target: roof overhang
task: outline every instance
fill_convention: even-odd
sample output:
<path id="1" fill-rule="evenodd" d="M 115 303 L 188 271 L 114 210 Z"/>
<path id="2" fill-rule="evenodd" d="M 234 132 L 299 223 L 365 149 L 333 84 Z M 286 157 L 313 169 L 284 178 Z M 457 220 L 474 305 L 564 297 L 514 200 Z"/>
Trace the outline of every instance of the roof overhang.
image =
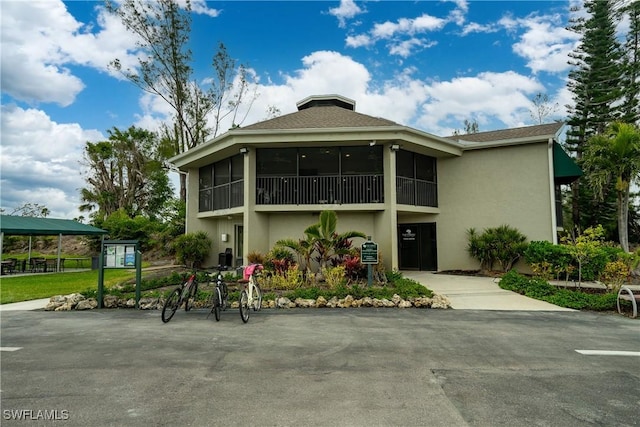
<path id="1" fill-rule="evenodd" d="M 270 148 L 299 147 L 301 143 L 308 147 L 314 146 L 337 145 L 346 146 L 378 144 L 398 144 L 404 149 L 435 157 L 450 157 L 462 155 L 462 146 L 456 142 L 407 127 L 399 126 L 359 127 L 349 128 L 345 127 L 329 128 L 315 128 L 275 130 L 250 130 L 234 129 L 216 138 L 169 159 L 172 164 L 183 170 L 201 167 L 239 153 L 241 148 Z"/>
<path id="2" fill-rule="evenodd" d="M 0 232 L 6 235 L 28 235 L 35 236 L 58 235 L 103 235 L 108 233 L 108 231 L 88 225 L 72 220 L 15 216 L 9 215 L 0 215 Z"/>

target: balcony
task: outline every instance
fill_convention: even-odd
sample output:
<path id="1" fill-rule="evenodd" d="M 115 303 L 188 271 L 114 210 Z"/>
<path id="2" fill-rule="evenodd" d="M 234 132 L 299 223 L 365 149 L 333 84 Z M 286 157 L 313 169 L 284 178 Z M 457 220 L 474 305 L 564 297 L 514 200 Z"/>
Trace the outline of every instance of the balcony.
<path id="1" fill-rule="evenodd" d="M 396 193 L 397 203 L 400 204 L 418 206 L 438 207 L 437 185 L 436 183 L 412 178 L 396 177 Z"/>
<path id="2" fill-rule="evenodd" d="M 344 176 L 278 177 L 257 177 L 256 182 L 256 205 L 274 205 L 291 204 L 300 205 L 323 204 L 349 204 L 384 203 L 384 187 L 382 175 L 342 175 Z"/>

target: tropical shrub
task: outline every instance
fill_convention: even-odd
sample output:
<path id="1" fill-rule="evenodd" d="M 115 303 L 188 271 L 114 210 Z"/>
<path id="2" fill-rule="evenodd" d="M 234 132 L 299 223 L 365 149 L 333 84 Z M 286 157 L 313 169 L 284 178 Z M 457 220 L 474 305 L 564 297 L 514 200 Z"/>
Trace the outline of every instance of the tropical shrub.
<path id="1" fill-rule="evenodd" d="M 302 273 L 299 269 L 297 264 L 290 265 L 285 271 L 277 272 L 265 278 L 263 287 L 266 289 L 296 289 L 302 286 L 304 282 Z"/>
<path id="2" fill-rule="evenodd" d="M 536 275 L 546 280 L 550 280 L 553 276 L 558 280 L 563 273 L 567 281 L 574 268 L 572 265 L 572 257 L 565 245 L 556 245 L 547 241 L 531 241 L 524 252 L 524 259 L 530 266 Z"/>
<path id="3" fill-rule="evenodd" d="M 340 286 L 345 284 L 345 266 L 337 266 L 335 267 L 322 267 L 321 270 L 325 280 L 330 289 L 335 289 Z"/>
<path id="4" fill-rule="evenodd" d="M 498 264 L 501 271 L 508 272 L 523 254 L 527 246 L 526 241 L 526 237 L 516 229 L 507 225 L 502 225 L 497 227 L 485 229 L 481 235 L 473 228 L 467 229 L 467 234 L 469 242 L 467 248 L 470 255 L 480 261 L 481 270 L 486 271 L 493 269 L 494 264 Z"/>
<path id="5" fill-rule="evenodd" d="M 277 245 L 269 251 L 265 257 L 264 263 L 264 267 L 268 270 L 272 271 L 278 274 L 283 274 L 295 263 L 294 256 L 287 248 Z"/>
<path id="6" fill-rule="evenodd" d="M 612 291 L 617 293 L 623 284 L 630 277 L 630 270 L 628 265 L 620 259 L 615 261 L 611 261 L 606 264 L 602 275 L 601 276 L 601 281 L 606 285 L 608 290 Z"/>

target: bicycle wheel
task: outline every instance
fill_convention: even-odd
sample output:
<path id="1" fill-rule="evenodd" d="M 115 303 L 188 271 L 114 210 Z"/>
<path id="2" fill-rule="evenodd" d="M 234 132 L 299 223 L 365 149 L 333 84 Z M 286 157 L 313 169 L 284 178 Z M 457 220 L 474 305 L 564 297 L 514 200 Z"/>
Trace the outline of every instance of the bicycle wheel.
<path id="1" fill-rule="evenodd" d="M 214 306 L 213 308 L 216 321 L 219 321 L 221 317 L 221 310 L 222 300 L 221 295 L 220 288 L 216 287 L 214 291 Z"/>
<path id="2" fill-rule="evenodd" d="M 162 311 L 162 321 L 165 323 L 169 322 L 177 310 L 179 306 L 180 302 L 180 298 L 181 288 L 176 288 L 165 301 Z"/>
<path id="3" fill-rule="evenodd" d="M 239 304 L 239 309 L 241 318 L 244 323 L 248 323 L 250 313 L 248 301 L 248 297 L 247 292 L 243 290 L 240 297 Z"/>
<path id="4" fill-rule="evenodd" d="M 192 282 L 189 292 L 189 294 L 186 299 L 185 304 L 185 311 L 190 311 L 193 307 L 195 304 L 196 299 L 198 290 L 198 285 L 197 280 L 196 282 L 194 278 L 193 284 Z"/>
<path id="5" fill-rule="evenodd" d="M 262 293 L 260 289 L 256 284 L 253 289 L 253 307 L 252 307 L 254 311 L 257 311 L 261 309 L 262 299 Z"/>

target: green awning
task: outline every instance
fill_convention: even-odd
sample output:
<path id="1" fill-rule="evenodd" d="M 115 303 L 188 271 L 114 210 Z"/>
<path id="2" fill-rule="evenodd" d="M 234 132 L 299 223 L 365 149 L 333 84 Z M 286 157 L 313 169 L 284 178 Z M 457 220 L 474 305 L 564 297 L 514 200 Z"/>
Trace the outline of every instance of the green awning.
<path id="1" fill-rule="evenodd" d="M 27 217 L 7 215 L 0 215 L 0 231 L 6 235 L 27 235 L 36 236 L 59 235 L 100 235 L 109 233 L 106 230 L 83 224 L 73 220 L 43 218 Z"/>
<path id="2" fill-rule="evenodd" d="M 554 180 L 556 184 L 569 184 L 576 180 L 583 175 L 582 171 L 572 158 L 568 156 L 559 143 L 555 142 L 554 141 L 553 152 Z"/>

